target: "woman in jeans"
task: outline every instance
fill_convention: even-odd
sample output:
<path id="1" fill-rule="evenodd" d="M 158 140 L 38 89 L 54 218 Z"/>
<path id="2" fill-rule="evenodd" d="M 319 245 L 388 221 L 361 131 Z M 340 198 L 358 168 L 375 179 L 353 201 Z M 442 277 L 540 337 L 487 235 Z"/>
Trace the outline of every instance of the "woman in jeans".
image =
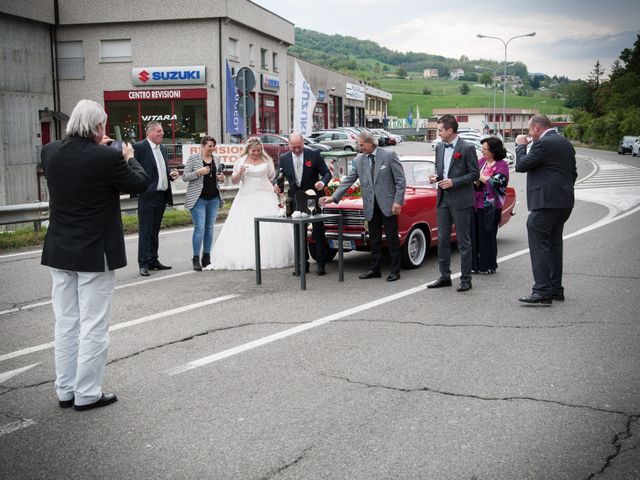
<path id="1" fill-rule="evenodd" d="M 213 153 L 217 142 L 212 136 L 203 136 L 201 143 L 200 151 L 188 158 L 183 175 L 183 180 L 188 182 L 185 204 L 185 208 L 190 210 L 194 229 L 192 237 L 192 245 L 193 253 L 192 262 L 194 271 L 200 271 L 211 263 L 210 254 L 214 238 L 214 228 L 218 211 L 223 204 L 222 196 L 218 187 L 218 181 L 224 181 L 224 173 L 218 173 L 220 161 Z M 202 247 L 202 258 L 200 262 L 200 251 Z"/>
<path id="2" fill-rule="evenodd" d="M 476 198 L 472 226 L 472 273 L 487 274 L 495 273 L 497 266 L 497 232 L 501 217 L 509 176 L 508 164 L 505 160 L 507 153 L 502 141 L 496 137 L 488 137 L 481 140 L 483 156 L 478 160 L 480 175 L 479 180 L 474 183 Z"/>

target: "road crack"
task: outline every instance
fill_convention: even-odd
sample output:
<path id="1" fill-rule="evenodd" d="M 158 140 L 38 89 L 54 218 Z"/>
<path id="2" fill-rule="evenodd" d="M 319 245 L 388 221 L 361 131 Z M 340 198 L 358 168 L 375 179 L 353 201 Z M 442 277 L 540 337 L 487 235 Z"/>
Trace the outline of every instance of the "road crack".
<path id="1" fill-rule="evenodd" d="M 353 322 L 374 323 L 390 323 L 404 325 L 415 325 L 427 327 L 458 328 L 486 328 L 509 329 L 551 329 L 566 328 L 583 325 L 608 325 L 606 322 L 598 321 L 565 322 L 561 324 L 551 325 L 508 325 L 471 323 L 465 324 L 430 323 L 415 321 L 401 321 L 385 319 L 357 318 L 338 319 L 332 323 L 349 323 Z M 617 325 L 636 325 L 632 323 L 616 324 Z"/>
<path id="2" fill-rule="evenodd" d="M 525 396 L 517 396 L 495 397 L 445 391 L 429 387 L 405 388 L 353 380 L 347 377 L 327 374 L 322 373 L 322 376 L 342 381 L 363 387 L 389 390 L 404 393 L 426 392 L 440 395 L 484 401 L 529 401 L 557 405 L 568 408 L 582 409 L 597 412 L 620 415 L 626 418 L 626 425 L 623 431 L 615 433 L 610 443 L 614 446 L 614 451 L 606 458 L 602 467 L 597 471 L 586 477 L 586 480 L 590 480 L 603 473 L 608 469 L 619 455 L 627 451 L 640 448 L 640 445 L 634 444 L 623 450 L 624 443 L 631 443 L 634 437 L 632 430 L 640 417 L 640 413 L 631 413 L 620 410 L 607 409 L 588 405 L 575 404 L 554 400 Z"/>
<path id="3" fill-rule="evenodd" d="M 305 458 L 307 454 L 314 447 L 313 445 L 304 449 L 296 458 L 289 462 L 284 464 L 283 466 L 275 469 L 269 472 L 265 475 L 258 480 L 268 480 L 274 477 L 295 465 L 301 461 Z"/>

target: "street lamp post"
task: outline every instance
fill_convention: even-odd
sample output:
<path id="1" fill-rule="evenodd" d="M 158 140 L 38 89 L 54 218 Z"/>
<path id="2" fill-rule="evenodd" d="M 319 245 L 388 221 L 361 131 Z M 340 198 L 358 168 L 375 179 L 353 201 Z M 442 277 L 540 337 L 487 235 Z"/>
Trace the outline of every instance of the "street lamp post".
<path id="1" fill-rule="evenodd" d="M 477 34 L 477 38 L 487 38 L 494 39 L 498 40 L 503 43 L 504 47 L 504 65 L 503 88 L 503 137 L 507 136 L 506 135 L 506 87 L 507 65 L 507 48 L 509 43 L 516 38 L 529 37 L 535 36 L 537 32 L 533 32 L 526 34 L 512 37 L 508 40 L 506 42 L 501 38 L 493 36 L 489 36 L 481 34 Z"/>
<path id="2" fill-rule="evenodd" d="M 490 67 L 484 67 L 477 65 L 475 65 L 474 69 L 483 70 L 487 70 L 491 71 L 493 75 L 492 79 L 493 95 L 493 115 L 494 127 L 496 124 L 496 86 L 495 79 L 497 75 L 497 74 L 496 70 Z"/>

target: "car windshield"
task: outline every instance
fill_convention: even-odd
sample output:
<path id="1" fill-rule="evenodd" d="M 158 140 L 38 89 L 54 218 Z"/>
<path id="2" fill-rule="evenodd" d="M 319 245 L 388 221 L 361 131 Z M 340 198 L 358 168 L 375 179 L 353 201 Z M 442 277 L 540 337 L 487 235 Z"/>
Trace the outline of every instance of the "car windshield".
<path id="1" fill-rule="evenodd" d="M 435 172 L 435 166 L 432 161 L 424 160 L 417 160 L 415 161 L 402 161 L 406 181 L 406 185 L 412 187 L 433 187 L 429 181 L 429 176 Z"/>
<path id="2" fill-rule="evenodd" d="M 631 136 L 624 136 L 623 138 L 623 142 L 633 142 L 635 139 L 635 137 Z"/>

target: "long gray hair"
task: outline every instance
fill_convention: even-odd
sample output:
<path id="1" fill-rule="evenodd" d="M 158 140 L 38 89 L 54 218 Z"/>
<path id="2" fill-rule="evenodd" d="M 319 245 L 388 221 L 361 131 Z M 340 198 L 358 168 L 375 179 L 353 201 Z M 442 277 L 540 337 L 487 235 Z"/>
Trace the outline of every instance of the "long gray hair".
<path id="1" fill-rule="evenodd" d="M 79 136 L 89 138 L 94 138 L 99 134 L 98 127 L 101 126 L 104 133 L 107 119 L 107 115 L 102 106 L 94 101 L 86 99 L 82 99 L 77 103 L 72 112 L 66 127 L 66 134 L 69 136 Z"/>

